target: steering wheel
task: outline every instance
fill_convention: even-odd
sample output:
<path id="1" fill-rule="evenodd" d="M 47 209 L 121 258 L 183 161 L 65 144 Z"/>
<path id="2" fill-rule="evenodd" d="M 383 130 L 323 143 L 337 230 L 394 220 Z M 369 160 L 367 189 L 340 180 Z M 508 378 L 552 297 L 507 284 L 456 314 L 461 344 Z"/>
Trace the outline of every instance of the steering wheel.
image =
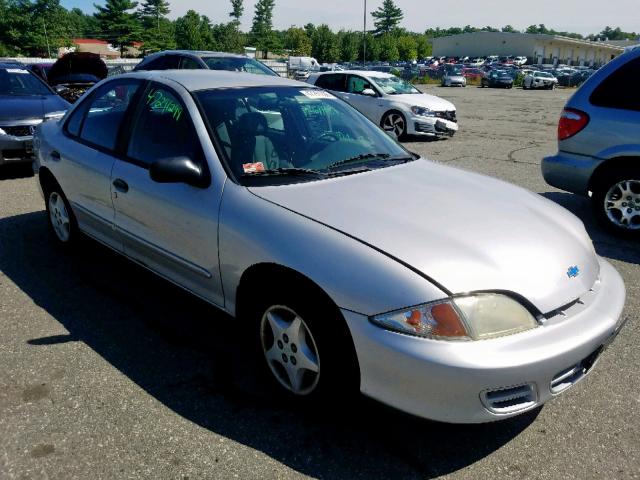
<path id="1" fill-rule="evenodd" d="M 310 156 L 312 156 L 320 151 L 325 147 L 327 143 L 332 143 L 340 140 L 341 137 L 335 132 L 326 131 L 311 141 L 308 150 Z"/>

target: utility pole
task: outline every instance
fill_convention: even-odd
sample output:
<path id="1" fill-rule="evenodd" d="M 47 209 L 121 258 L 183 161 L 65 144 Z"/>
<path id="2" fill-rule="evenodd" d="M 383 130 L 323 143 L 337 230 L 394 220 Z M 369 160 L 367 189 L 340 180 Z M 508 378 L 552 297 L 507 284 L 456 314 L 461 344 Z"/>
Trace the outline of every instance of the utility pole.
<path id="1" fill-rule="evenodd" d="M 367 40 L 366 36 L 367 4 L 367 0 L 364 0 L 364 6 L 363 37 L 363 67 L 367 68 L 366 67 L 366 40 Z"/>
<path id="2" fill-rule="evenodd" d="M 49 58 L 53 58 L 51 56 L 50 46 L 49 44 L 48 37 L 46 27 L 46 23 L 44 19 L 45 18 L 42 18 L 44 29 L 45 38 L 47 46 L 48 56 Z"/>

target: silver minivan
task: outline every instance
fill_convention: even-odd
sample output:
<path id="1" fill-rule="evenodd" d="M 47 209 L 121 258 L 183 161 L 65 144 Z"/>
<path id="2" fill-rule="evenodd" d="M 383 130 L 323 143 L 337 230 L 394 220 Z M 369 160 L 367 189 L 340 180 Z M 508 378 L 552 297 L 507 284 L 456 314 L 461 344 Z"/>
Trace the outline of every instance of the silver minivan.
<path id="1" fill-rule="evenodd" d="M 558 129 L 559 152 L 555 155 L 545 158 L 542 163 L 542 173 L 548 184 L 577 194 L 588 195 L 592 198 L 595 214 L 605 225 L 614 231 L 640 237 L 640 50 L 635 50 L 618 57 L 593 75 L 570 99 L 562 113 Z"/>

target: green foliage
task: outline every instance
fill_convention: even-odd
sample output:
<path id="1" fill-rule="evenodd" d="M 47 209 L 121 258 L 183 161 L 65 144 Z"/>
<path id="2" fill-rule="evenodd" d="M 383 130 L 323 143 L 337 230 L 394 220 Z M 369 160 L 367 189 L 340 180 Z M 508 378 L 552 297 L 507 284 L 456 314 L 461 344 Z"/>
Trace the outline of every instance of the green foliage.
<path id="1" fill-rule="evenodd" d="M 115 47 L 119 47 L 122 53 L 125 48 L 141 38 L 142 26 L 137 13 L 129 12 L 137 7 L 137 2 L 129 0 L 107 0 L 105 6 L 94 4 L 98 11 L 95 15 L 98 22 L 98 28 L 102 38 L 110 43 Z"/>
<path id="2" fill-rule="evenodd" d="M 231 0 L 232 11 L 229 14 L 230 18 L 231 16 L 237 24 L 240 24 L 240 20 L 244 12 L 244 9 L 243 0 Z"/>
<path id="3" fill-rule="evenodd" d="M 275 6 L 275 0 L 258 0 L 255 6 L 255 12 L 253 20 L 252 27 L 250 34 L 250 40 L 255 47 L 263 53 L 265 59 L 269 51 L 278 51 L 282 47 L 278 37 L 273 31 L 273 10 Z"/>
<path id="4" fill-rule="evenodd" d="M 343 61 L 352 62 L 358 59 L 362 39 L 362 35 L 358 32 L 346 31 L 340 31 L 338 34 L 338 39 L 340 50 L 340 59 Z"/>
<path id="5" fill-rule="evenodd" d="M 290 55 L 295 56 L 307 56 L 311 55 L 312 47 L 312 43 L 305 30 L 301 28 L 292 27 L 285 33 L 284 48 L 289 51 Z"/>
<path id="6" fill-rule="evenodd" d="M 175 22 L 175 37 L 177 48 L 181 49 L 204 50 L 214 49 L 214 44 L 210 21 L 206 16 L 202 16 L 193 10 L 189 10 L 183 17 L 178 18 Z"/>
<path id="7" fill-rule="evenodd" d="M 394 62 L 400 60 L 400 56 L 397 44 L 397 39 L 393 35 L 389 34 L 384 34 L 380 37 L 380 41 L 379 48 L 380 48 L 379 57 L 380 60 L 390 62 Z"/>
<path id="8" fill-rule="evenodd" d="M 143 32 L 141 38 L 144 43 L 144 50 L 148 52 L 152 52 L 175 48 L 175 32 L 173 23 L 166 18 L 166 14 L 170 13 L 169 3 L 165 0 L 144 0 L 141 5 L 140 12 L 140 17 L 143 27 Z"/>
<path id="9" fill-rule="evenodd" d="M 312 56 L 322 63 L 326 62 L 331 63 L 336 62 L 340 60 L 340 49 L 336 36 L 326 24 L 323 24 L 316 28 L 311 40 L 312 44 Z"/>
<path id="10" fill-rule="evenodd" d="M 405 35 L 398 38 L 396 42 L 399 58 L 399 59 L 409 61 L 417 60 L 418 56 L 417 41 L 413 36 Z"/>
<path id="11" fill-rule="evenodd" d="M 242 53 L 244 52 L 245 38 L 245 34 L 238 30 L 236 21 L 233 21 L 225 24 L 221 23 L 213 26 L 212 29 L 213 42 L 218 50 L 227 52 Z"/>
<path id="12" fill-rule="evenodd" d="M 375 34 L 378 35 L 390 33 L 398 27 L 403 18 L 403 13 L 401 9 L 395 5 L 394 0 L 384 0 L 382 6 L 370 14 L 374 17 Z"/>

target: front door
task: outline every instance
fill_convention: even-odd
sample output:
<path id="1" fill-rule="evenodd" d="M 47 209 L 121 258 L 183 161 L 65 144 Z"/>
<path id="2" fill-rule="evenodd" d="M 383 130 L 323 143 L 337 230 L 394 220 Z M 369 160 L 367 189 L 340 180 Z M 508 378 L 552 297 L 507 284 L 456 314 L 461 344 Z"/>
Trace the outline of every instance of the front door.
<path id="1" fill-rule="evenodd" d="M 138 110 L 132 120 L 131 135 L 124 160 L 116 160 L 112 175 L 112 184 L 115 212 L 115 224 L 122 237 L 126 254 L 161 275 L 215 304 L 224 306 L 218 262 L 218 214 L 222 191 L 219 182 L 214 182 L 206 189 L 179 183 L 157 183 L 150 178 L 149 168 L 154 161 L 165 158 L 188 157 L 209 171 L 197 133 L 185 103 L 189 98 L 164 85 L 151 83 L 142 97 Z"/>

